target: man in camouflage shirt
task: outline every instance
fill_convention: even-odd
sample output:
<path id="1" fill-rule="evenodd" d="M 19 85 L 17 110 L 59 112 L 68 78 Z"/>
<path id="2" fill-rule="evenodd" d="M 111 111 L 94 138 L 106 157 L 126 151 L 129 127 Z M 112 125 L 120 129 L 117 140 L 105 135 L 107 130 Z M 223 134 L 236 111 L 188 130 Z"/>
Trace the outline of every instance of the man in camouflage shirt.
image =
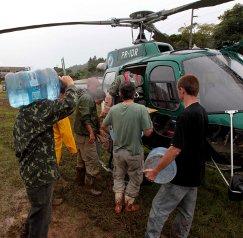
<path id="1" fill-rule="evenodd" d="M 46 238 L 48 235 L 48 229 L 51 218 L 51 209 L 53 189 L 53 183 L 60 177 L 56 160 L 54 147 L 53 124 L 71 114 L 74 110 L 75 106 L 76 90 L 72 79 L 68 76 L 65 76 L 60 79 L 67 87 L 65 95 L 63 99 L 58 99 L 53 101 L 45 99 L 43 100 L 39 100 L 21 108 L 15 122 L 13 133 L 16 156 L 19 162 L 20 168 L 20 174 L 25 184 L 29 200 L 31 204 L 31 208 L 26 222 L 25 233 L 23 236 L 31 238 Z"/>
<path id="2" fill-rule="evenodd" d="M 78 100 L 75 118 L 74 125 L 74 129 L 76 136 L 76 141 L 78 148 L 77 173 L 77 181 L 80 185 L 84 185 L 92 195 L 100 195 L 101 191 L 97 190 L 95 187 L 95 181 L 99 176 L 99 172 L 100 172 L 98 160 L 99 158 L 97 148 L 97 139 L 96 137 L 99 133 L 100 125 L 97 113 L 96 103 L 98 106 L 103 101 L 105 97 L 105 93 L 101 90 L 92 78 L 87 81 L 87 91 L 83 92 L 82 96 Z"/>

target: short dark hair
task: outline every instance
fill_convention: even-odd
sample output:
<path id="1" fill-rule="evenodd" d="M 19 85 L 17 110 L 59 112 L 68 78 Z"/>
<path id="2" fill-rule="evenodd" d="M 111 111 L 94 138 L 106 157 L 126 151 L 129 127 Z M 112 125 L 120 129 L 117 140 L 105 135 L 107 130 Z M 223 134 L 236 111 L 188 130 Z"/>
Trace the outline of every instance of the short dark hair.
<path id="1" fill-rule="evenodd" d="M 177 85 L 178 89 L 180 88 L 184 88 L 187 94 L 193 96 L 197 96 L 199 92 L 199 81 L 196 76 L 189 74 L 188 75 L 184 75 L 184 76 L 180 78 Z"/>
<path id="2" fill-rule="evenodd" d="M 120 94 L 123 100 L 134 99 L 135 91 L 136 88 L 134 83 L 132 82 L 125 82 L 121 83 L 121 84 L 119 88 Z"/>

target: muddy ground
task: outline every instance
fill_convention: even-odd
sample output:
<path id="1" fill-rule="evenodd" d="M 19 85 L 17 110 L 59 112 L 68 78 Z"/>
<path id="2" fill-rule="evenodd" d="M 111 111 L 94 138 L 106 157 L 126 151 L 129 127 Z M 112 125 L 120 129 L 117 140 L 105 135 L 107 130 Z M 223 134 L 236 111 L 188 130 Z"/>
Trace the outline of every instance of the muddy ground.
<path id="1" fill-rule="evenodd" d="M 84 212 L 76 211 L 70 206 L 65 202 L 57 206 L 53 206 L 52 221 L 49 232 L 49 238 L 76 238 L 83 237 L 106 238 L 110 238 L 114 237 L 111 233 L 103 231 L 98 227 L 95 226 L 88 216 Z M 25 189 L 21 189 L 13 195 L 13 201 L 17 201 L 12 205 L 12 209 L 11 213 L 13 216 L 6 217 L 3 221 L 0 222 L 0 227 L 1 233 L 0 237 L 9 238 L 19 237 L 23 225 L 28 213 L 29 207 L 28 201 L 26 195 Z"/>

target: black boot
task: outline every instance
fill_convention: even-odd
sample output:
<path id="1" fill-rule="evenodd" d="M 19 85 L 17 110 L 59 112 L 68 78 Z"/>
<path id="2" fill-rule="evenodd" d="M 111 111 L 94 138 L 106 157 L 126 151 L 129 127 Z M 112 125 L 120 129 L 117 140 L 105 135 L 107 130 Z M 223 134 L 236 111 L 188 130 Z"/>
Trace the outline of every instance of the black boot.
<path id="1" fill-rule="evenodd" d="M 20 238 L 28 238 L 29 232 L 29 225 L 27 221 L 23 224 L 22 224 L 20 236 Z"/>
<path id="2" fill-rule="evenodd" d="M 77 174 L 76 175 L 76 181 L 79 186 L 83 186 L 85 183 L 85 168 L 81 167 L 76 167 Z"/>

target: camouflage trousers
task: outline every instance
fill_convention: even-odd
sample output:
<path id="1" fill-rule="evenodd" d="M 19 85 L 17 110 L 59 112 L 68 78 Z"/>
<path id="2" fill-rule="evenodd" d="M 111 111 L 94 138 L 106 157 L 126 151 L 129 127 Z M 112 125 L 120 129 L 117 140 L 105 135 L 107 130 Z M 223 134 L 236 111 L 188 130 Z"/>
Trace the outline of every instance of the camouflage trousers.
<path id="1" fill-rule="evenodd" d="M 98 161 L 99 158 L 97 145 L 95 141 L 93 144 L 90 144 L 89 141 L 89 137 L 87 136 L 81 136 L 76 134 L 76 141 L 78 149 L 77 162 L 77 167 L 85 168 L 87 174 L 92 176 L 95 177 L 99 174 L 100 170 L 100 165 Z"/>
<path id="2" fill-rule="evenodd" d="M 113 191 L 117 194 L 124 194 L 125 191 L 125 196 L 127 196 L 131 198 L 135 198 L 139 195 L 140 186 L 143 180 L 143 173 L 144 155 L 138 155 L 132 156 L 129 151 L 122 149 L 121 149 L 116 152 L 113 151 L 113 166 L 114 164 L 113 172 L 113 176 L 114 182 Z M 125 183 L 125 179 L 126 173 L 129 177 L 129 181 L 126 187 Z"/>
<path id="3" fill-rule="evenodd" d="M 180 186 L 169 183 L 168 184 L 162 185 L 158 192 L 153 200 L 148 220 L 145 238 L 158 238 L 161 236 L 161 232 L 165 222 L 172 211 L 177 208 L 178 212 L 172 225 L 171 233 L 171 237 L 184 238 L 188 236 L 192 223 L 197 196 L 197 187 L 188 187 Z"/>

